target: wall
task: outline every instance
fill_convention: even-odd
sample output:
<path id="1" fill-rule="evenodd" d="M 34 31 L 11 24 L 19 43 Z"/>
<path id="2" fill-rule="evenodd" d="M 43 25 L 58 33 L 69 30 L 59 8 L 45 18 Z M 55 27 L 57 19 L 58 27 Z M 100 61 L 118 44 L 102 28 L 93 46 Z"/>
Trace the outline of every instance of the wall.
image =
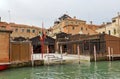
<path id="1" fill-rule="evenodd" d="M 120 56 L 120 38 L 115 37 L 113 36 L 105 35 L 106 44 L 106 48 L 107 52 L 108 52 L 108 47 L 113 48 L 113 54 L 119 54 Z M 108 54 L 108 53 L 107 53 L 107 54 Z"/>
<path id="2" fill-rule="evenodd" d="M 32 50 L 30 42 L 11 42 L 11 49 L 10 58 L 11 62 L 22 62 L 20 61 L 24 62 L 22 61 L 26 62 L 24 61 L 30 61 L 31 60 L 31 56 Z"/>
<path id="3" fill-rule="evenodd" d="M 4 31 L 0 30 L 0 63 L 4 62 L 2 63 L 6 62 L 9 62 L 9 38 L 10 32 L 8 31 Z"/>

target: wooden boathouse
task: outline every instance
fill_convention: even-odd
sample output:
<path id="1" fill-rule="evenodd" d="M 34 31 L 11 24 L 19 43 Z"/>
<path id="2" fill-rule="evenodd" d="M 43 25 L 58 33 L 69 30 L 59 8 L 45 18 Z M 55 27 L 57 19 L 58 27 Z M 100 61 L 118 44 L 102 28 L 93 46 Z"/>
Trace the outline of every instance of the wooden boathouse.
<path id="1" fill-rule="evenodd" d="M 54 53 L 55 51 L 55 39 L 52 38 L 48 36 L 46 36 L 46 38 L 44 40 L 44 53 L 50 52 L 48 53 Z M 41 51 L 41 45 L 42 43 L 40 39 L 40 36 L 36 36 L 36 37 L 30 39 L 31 43 L 32 41 L 33 49 L 33 53 L 41 53 L 42 49 Z M 47 50 L 48 50 L 48 51 L 47 52 Z"/>
<path id="2" fill-rule="evenodd" d="M 70 35 L 61 33 L 61 35 L 60 33 L 57 37 L 58 52 L 60 52 L 60 47 L 61 47 L 64 54 L 65 52 L 68 54 L 78 54 L 86 56 L 90 56 L 92 62 L 94 59 L 94 45 L 95 47 L 97 60 L 108 60 L 113 59 L 120 58 L 120 38 L 113 36 L 105 34 L 89 35 L 83 35 L 79 34 L 75 35 Z M 58 36 L 62 36 L 60 37 L 58 37 Z"/>

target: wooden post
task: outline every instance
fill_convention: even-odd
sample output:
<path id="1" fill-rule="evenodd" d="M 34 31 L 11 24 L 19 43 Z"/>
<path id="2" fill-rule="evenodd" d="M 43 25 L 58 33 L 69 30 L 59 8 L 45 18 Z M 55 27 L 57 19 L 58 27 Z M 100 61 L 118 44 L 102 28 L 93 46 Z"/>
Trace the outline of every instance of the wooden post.
<path id="1" fill-rule="evenodd" d="M 48 60 L 48 66 L 49 64 L 49 46 L 47 44 L 47 48 Z"/>
<path id="2" fill-rule="evenodd" d="M 34 66 L 34 62 L 33 53 L 33 47 L 30 43 L 31 51 L 32 57 L 31 55 L 32 59 L 32 68 Z"/>
<path id="3" fill-rule="evenodd" d="M 113 48 L 111 48 L 112 60 L 113 62 Z"/>
<path id="4" fill-rule="evenodd" d="M 78 43 L 77 49 L 78 53 L 79 63 L 80 65 L 80 54 L 79 45 Z"/>
<path id="5" fill-rule="evenodd" d="M 96 63 L 96 46 L 94 44 L 94 59 Z"/>
<path id="6" fill-rule="evenodd" d="M 110 51 L 110 47 L 108 47 L 108 51 L 109 57 L 109 61 L 111 61 L 111 56 Z"/>
<path id="7" fill-rule="evenodd" d="M 63 60 L 62 51 L 62 45 L 60 45 L 60 49 L 61 57 L 61 65 L 62 63 L 62 58 Z"/>
<path id="8" fill-rule="evenodd" d="M 44 42 L 45 41 L 41 40 L 41 52 L 42 54 L 41 57 L 43 61 L 43 57 L 44 49 Z"/>
<path id="9" fill-rule="evenodd" d="M 55 53 L 58 53 L 59 47 L 58 42 L 56 42 L 56 48 Z"/>

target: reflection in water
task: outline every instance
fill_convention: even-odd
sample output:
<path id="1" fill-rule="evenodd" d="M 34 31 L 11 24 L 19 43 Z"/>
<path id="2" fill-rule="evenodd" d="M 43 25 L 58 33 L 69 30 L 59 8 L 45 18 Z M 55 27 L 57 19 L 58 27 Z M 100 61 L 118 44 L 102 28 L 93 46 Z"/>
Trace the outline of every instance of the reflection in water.
<path id="1" fill-rule="evenodd" d="M 11 69 L 3 71 L 0 72 L 0 79 L 119 79 L 120 77 L 119 72 L 120 74 L 120 62 L 118 61 L 114 61 L 116 62 L 98 62 L 94 63 L 96 62 L 87 63 L 75 64 L 59 65 L 48 66 L 32 67 L 25 68 Z"/>

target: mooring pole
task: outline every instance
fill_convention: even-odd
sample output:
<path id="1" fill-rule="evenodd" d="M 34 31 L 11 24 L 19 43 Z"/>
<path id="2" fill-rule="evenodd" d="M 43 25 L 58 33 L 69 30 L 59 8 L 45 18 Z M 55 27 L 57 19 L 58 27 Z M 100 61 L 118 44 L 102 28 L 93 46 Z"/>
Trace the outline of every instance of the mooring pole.
<path id="1" fill-rule="evenodd" d="M 80 65 L 80 54 L 79 45 L 78 43 L 77 49 L 78 53 L 79 63 Z"/>
<path id="2" fill-rule="evenodd" d="M 113 62 L 113 48 L 111 48 L 112 60 Z"/>
<path id="3" fill-rule="evenodd" d="M 94 59 L 96 63 L 96 46 L 94 44 Z"/>
<path id="4" fill-rule="evenodd" d="M 47 44 L 47 48 L 48 60 L 48 66 L 49 64 L 49 46 Z"/>
<path id="5" fill-rule="evenodd" d="M 60 49 L 61 57 L 61 65 L 62 63 L 62 58 L 63 60 L 62 51 L 62 45 L 60 45 Z"/>
<path id="6" fill-rule="evenodd" d="M 31 55 L 32 59 L 32 68 L 34 65 L 34 60 L 33 55 L 34 57 L 33 51 L 33 47 L 30 43 L 31 51 L 32 57 Z"/>
<path id="7" fill-rule="evenodd" d="M 108 51 L 109 57 L 109 61 L 111 61 L 111 56 L 110 47 L 108 47 Z"/>

